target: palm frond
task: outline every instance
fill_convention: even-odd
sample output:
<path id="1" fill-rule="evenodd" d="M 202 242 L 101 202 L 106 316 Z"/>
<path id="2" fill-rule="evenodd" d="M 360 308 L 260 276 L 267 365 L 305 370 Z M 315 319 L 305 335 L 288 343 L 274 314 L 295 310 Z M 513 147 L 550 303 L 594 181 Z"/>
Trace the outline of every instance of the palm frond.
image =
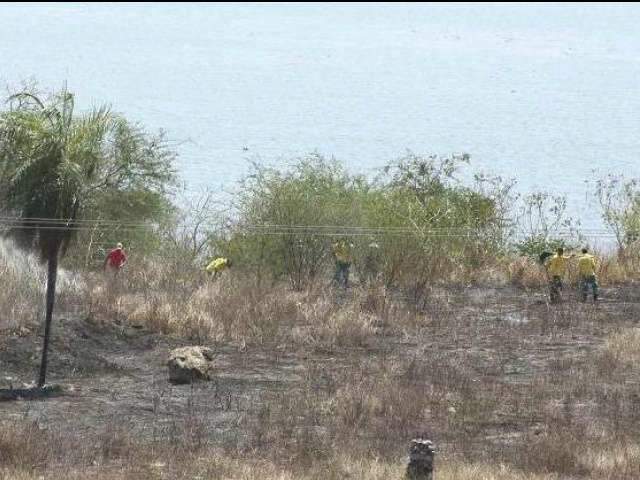
<path id="1" fill-rule="evenodd" d="M 28 92 L 22 92 L 9 98 L 9 102 L 15 102 L 8 111 L 0 112 L 0 191 L 7 206 L 15 215 L 25 219 L 46 218 L 47 225 L 29 221 L 29 229 L 21 229 L 23 241 L 40 248 L 44 259 L 56 244 L 64 251 L 76 230 L 71 228 L 86 205 L 91 204 L 94 193 L 107 189 L 114 192 L 142 190 L 160 192 L 175 175 L 171 165 L 174 156 L 165 146 L 162 136 L 149 136 L 143 129 L 111 111 L 109 106 L 101 106 L 80 115 L 74 114 L 75 98 L 66 88 L 45 100 Z M 59 228 L 51 228 L 51 220 L 59 221 Z"/>
<path id="2" fill-rule="evenodd" d="M 13 95 L 9 96 L 6 102 L 9 103 L 15 100 L 19 100 L 21 102 L 25 100 L 34 102 L 33 103 L 37 106 L 44 110 L 45 106 L 43 102 L 34 94 L 24 91 Z"/>

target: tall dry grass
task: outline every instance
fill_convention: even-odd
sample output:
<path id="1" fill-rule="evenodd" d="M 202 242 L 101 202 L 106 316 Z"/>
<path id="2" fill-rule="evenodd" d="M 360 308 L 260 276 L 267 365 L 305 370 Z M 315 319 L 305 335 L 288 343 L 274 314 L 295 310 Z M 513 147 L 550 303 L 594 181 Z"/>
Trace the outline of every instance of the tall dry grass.
<path id="1" fill-rule="evenodd" d="M 0 290 L 0 307 L 2 311 L 0 318 L 0 331 L 18 331 L 22 328 L 32 329 L 38 326 L 44 310 L 44 297 L 46 286 L 46 270 L 37 257 L 18 248 L 9 239 L 0 239 L 0 276 L 2 283 Z M 64 306 L 67 303 L 77 303 L 84 289 L 82 275 L 60 269 L 58 276 L 58 303 Z"/>
<path id="2" fill-rule="evenodd" d="M 319 351 L 345 347 L 367 347 L 371 339 L 385 326 L 390 315 L 395 316 L 394 327 L 399 328 L 406 323 L 415 322 L 415 315 L 408 314 L 388 300 L 384 286 L 376 286 L 356 288 L 347 292 L 319 283 L 303 291 L 292 291 L 287 284 L 268 285 L 260 284 L 241 272 L 230 271 L 215 279 L 207 276 L 196 270 L 180 273 L 165 266 L 152 264 L 130 268 L 117 278 L 101 273 L 86 276 L 86 296 L 89 312 L 93 316 L 110 322 L 114 318 L 161 333 L 181 336 L 196 341 L 240 342 L 261 344 L 279 342 Z"/>

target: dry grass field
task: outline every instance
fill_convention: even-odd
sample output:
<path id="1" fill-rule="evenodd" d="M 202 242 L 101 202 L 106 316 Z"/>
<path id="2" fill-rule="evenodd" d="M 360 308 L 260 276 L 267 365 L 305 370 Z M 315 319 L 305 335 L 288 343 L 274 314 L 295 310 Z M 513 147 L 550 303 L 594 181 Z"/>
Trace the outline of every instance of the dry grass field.
<path id="1" fill-rule="evenodd" d="M 409 440 L 421 433 L 436 443 L 436 479 L 640 479 L 640 366 L 640 332 L 637 321 L 640 310 L 640 292 L 628 274 L 605 277 L 601 303 L 579 303 L 574 287 L 567 288 L 561 305 L 549 305 L 536 268 L 509 264 L 500 283 L 434 286 L 419 304 L 403 291 L 355 285 L 345 292 L 321 284 L 298 293 L 283 285 L 259 287 L 240 272 L 232 272 L 214 282 L 199 278 L 185 279 L 159 269 L 134 269 L 111 284 L 101 275 L 87 274 L 63 285 L 54 326 L 49 381 L 63 386 L 63 393 L 44 400 L 0 402 L 0 478 L 9 480 L 64 479 L 402 479 Z M 41 345 L 41 327 L 37 313 L 42 300 L 35 266 L 28 271 L 5 264 L 5 290 L 14 294 L 2 297 L 4 317 L 0 334 L 0 388 L 21 386 L 35 378 Z M 203 344 L 215 350 L 216 378 L 212 381 L 177 387 L 167 382 L 166 359 L 172 347 Z M 34 307 L 16 310 L 18 303 Z"/>

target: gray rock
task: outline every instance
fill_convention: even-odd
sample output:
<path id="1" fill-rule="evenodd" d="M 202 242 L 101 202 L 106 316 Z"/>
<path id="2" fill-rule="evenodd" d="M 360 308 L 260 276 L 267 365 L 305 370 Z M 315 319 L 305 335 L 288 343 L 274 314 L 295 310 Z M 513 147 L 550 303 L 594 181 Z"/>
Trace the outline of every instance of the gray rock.
<path id="1" fill-rule="evenodd" d="M 188 384 L 197 381 L 204 381 L 211 380 L 214 368 L 213 362 L 214 358 L 214 352 L 209 348 L 197 346 L 190 346 L 175 349 L 170 352 L 169 359 L 167 363 L 169 370 L 169 382 L 176 384 Z"/>

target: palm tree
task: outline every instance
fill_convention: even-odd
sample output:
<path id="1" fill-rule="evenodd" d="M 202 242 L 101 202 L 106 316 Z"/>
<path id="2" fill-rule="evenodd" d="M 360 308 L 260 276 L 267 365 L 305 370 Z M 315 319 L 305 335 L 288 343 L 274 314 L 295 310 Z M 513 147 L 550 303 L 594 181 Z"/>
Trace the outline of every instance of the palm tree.
<path id="1" fill-rule="evenodd" d="M 12 215 L 19 218 L 19 226 L 11 231 L 21 245 L 38 250 L 42 261 L 47 263 L 45 334 L 37 386 L 42 388 L 46 382 L 47 364 L 59 258 L 64 254 L 78 227 L 79 217 L 97 189 L 112 188 L 138 181 L 145 183 L 163 182 L 171 177 L 170 159 L 140 132 L 105 107 L 100 107 L 82 115 L 74 116 L 74 96 L 64 89 L 44 101 L 35 94 L 25 92 L 9 97 L 9 110 L 0 114 L 0 190 Z"/>

